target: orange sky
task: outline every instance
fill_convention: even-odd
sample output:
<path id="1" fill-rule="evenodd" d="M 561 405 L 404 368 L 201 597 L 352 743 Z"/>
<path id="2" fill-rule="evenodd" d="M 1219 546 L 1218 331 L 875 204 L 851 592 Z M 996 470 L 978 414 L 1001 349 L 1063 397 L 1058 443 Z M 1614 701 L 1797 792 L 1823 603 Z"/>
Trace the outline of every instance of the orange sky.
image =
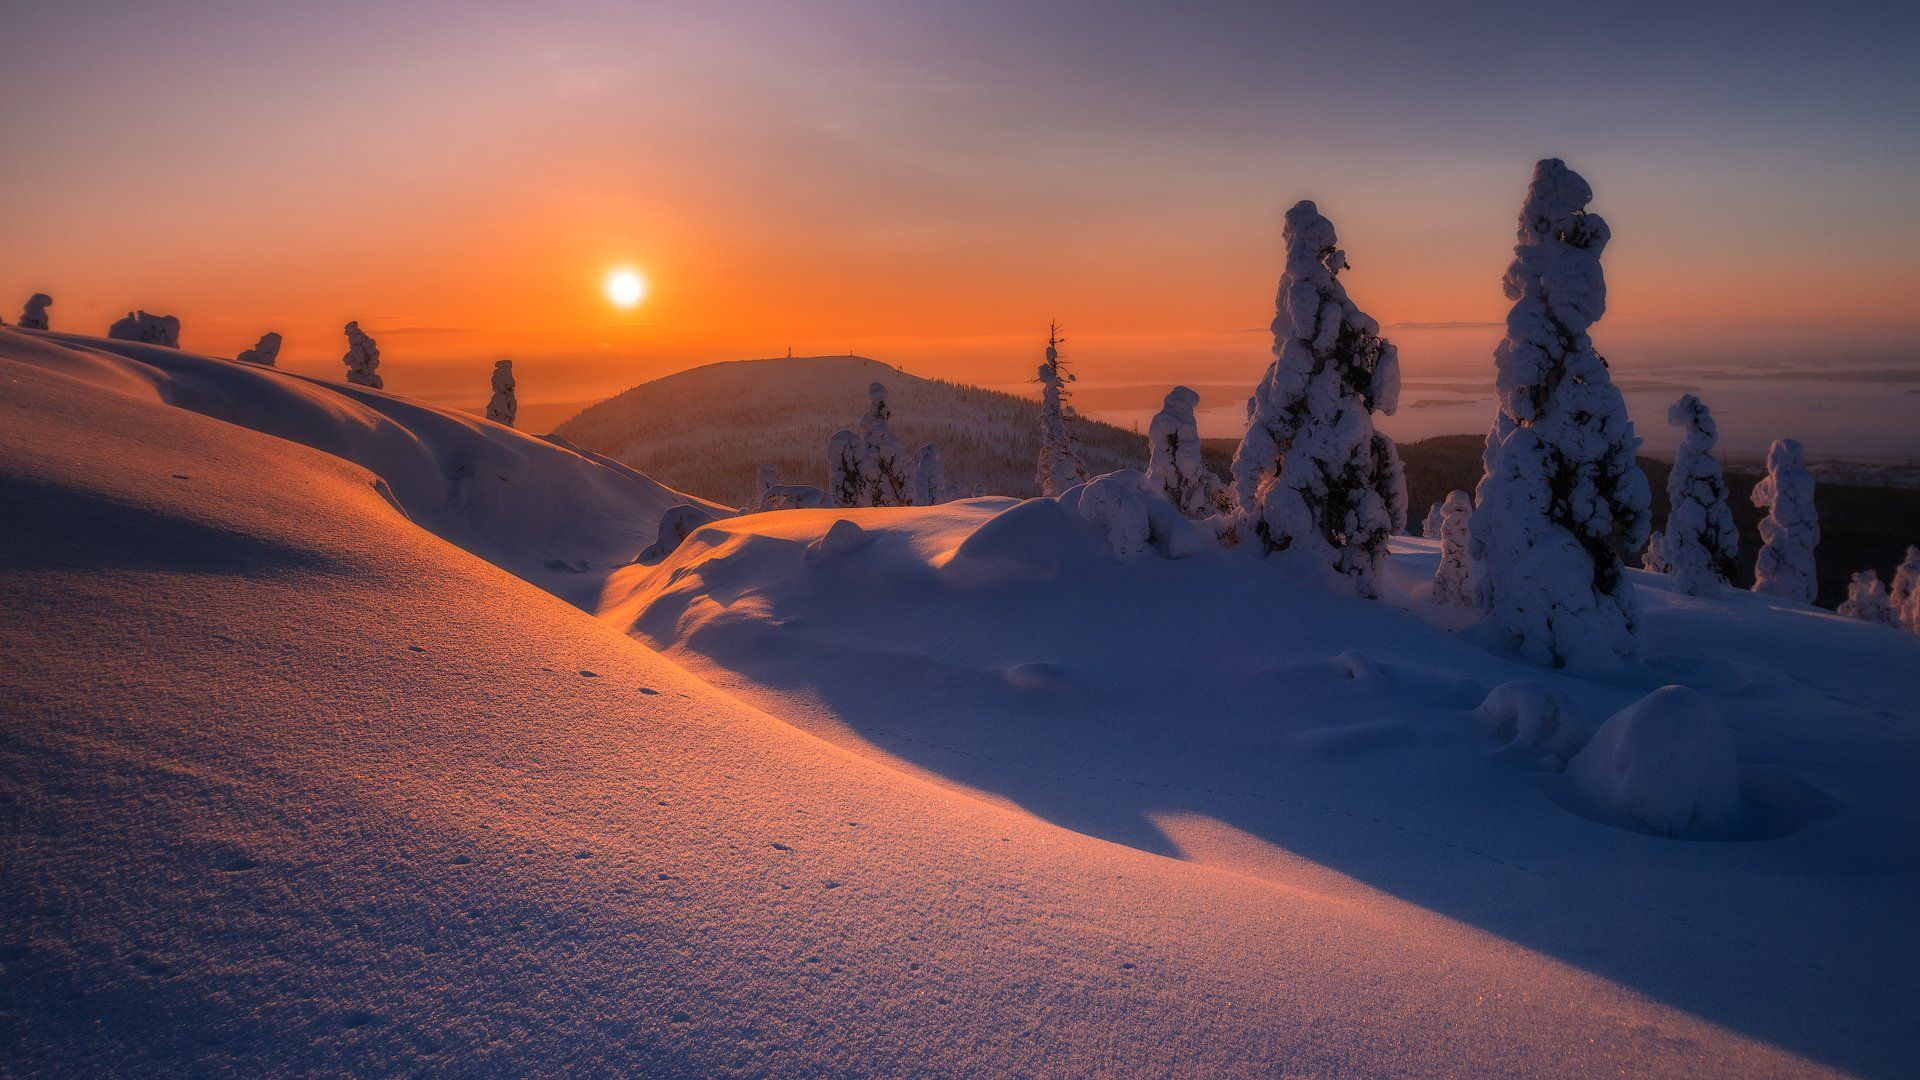
<path id="1" fill-rule="evenodd" d="M 28 14 L 0 89 L 10 161 L 0 170 L 1 302 L 48 290 L 56 326 L 98 332 L 131 306 L 180 316 L 183 347 L 226 355 L 277 329 L 292 364 L 335 365 L 349 317 L 379 338 L 391 386 L 412 366 L 455 357 L 605 357 L 613 390 L 642 373 L 746 356 L 856 351 L 934 375 L 1001 383 L 1029 375 L 1049 317 L 1063 321 L 1084 379 L 1250 378 L 1265 364 L 1280 214 L 1294 198 L 1316 197 L 1348 247 L 1350 293 L 1398 339 L 1410 373 L 1485 366 L 1495 328 L 1416 329 L 1399 324 L 1497 324 L 1513 219 L 1534 157 L 1557 152 L 1588 176 L 1615 231 L 1602 350 L 1631 359 L 1791 352 L 1905 358 L 1920 322 L 1920 233 L 1909 205 L 1916 138 L 1895 115 L 1815 123 L 1816 96 L 1872 90 L 1895 105 L 1913 98 L 1911 76 L 1793 65 L 1808 31 L 1788 25 L 1715 56 L 1669 52 L 1673 39 L 1724 40 L 1725 27 L 1664 27 L 1595 42 L 1589 58 L 1477 67 L 1464 61 L 1501 43 L 1501 26 L 1449 27 L 1380 39 L 1378 80 L 1335 88 L 1243 41 L 1275 30 L 1253 12 L 1115 17 L 1096 28 L 1006 7 L 964 16 L 831 4 L 804 18 L 781 6 L 562 5 L 553 11 L 429 5 L 173 10 L 45 5 Z M 619 264 L 642 270 L 651 293 L 632 314 L 611 307 L 600 283 Z M 1335 40 L 1356 29 L 1331 16 L 1308 28 Z"/>

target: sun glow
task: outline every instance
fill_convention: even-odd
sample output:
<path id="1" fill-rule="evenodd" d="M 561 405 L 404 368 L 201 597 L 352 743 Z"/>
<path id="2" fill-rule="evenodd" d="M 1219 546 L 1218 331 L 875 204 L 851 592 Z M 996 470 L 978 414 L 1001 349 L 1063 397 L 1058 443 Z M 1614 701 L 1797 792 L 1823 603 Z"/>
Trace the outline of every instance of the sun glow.
<path id="1" fill-rule="evenodd" d="M 613 304 L 622 308 L 631 308 L 639 303 L 646 291 L 646 282 L 638 273 L 629 269 L 614 270 L 608 277 L 605 284 L 606 295 Z"/>

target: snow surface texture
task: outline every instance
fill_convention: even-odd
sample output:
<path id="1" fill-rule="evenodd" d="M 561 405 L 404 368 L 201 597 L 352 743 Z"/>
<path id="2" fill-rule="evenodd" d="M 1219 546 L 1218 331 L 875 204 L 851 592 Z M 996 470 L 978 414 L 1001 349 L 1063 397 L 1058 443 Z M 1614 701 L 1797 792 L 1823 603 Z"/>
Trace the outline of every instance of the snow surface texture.
<path id="1" fill-rule="evenodd" d="M 1469 530 L 1473 510 L 1470 496 L 1464 491 L 1457 490 L 1449 493 L 1441 507 L 1440 538 L 1440 557 L 1433 581 L 1432 599 L 1433 603 L 1465 607 L 1474 605 L 1476 593 L 1475 576 L 1469 549 Z"/>
<path id="2" fill-rule="evenodd" d="M 1396 349 L 1378 334 L 1378 324 L 1351 301 L 1337 276 L 1347 265 L 1331 223 L 1307 200 L 1288 210 L 1284 232 L 1287 264 L 1279 285 L 1273 324 L 1273 360 L 1249 404 L 1249 427 L 1234 457 L 1233 472 L 1243 534 L 1268 550 L 1297 549 L 1350 578 L 1361 596 L 1377 595 L 1377 575 L 1388 537 L 1406 528 L 1405 477 L 1392 439 L 1373 429 L 1372 412 L 1391 414 L 1397 409 L 1400 379 Z"/>
<path id="3" fill-rule="evenodd" d="M 1204 465 L 1195 412 L 1200 399 L 1196 392 L 1184 386 L 1175 386 L 1166 396 L 1161 411 L 1153 417 L 1149 427 L 1149 460 L 1145 477 L 1184 515 L 1196 519 L 1209 517 L 1230 509 L 1231 497 L 1225 485 Z"/>
<path id="4" fill-rule="evenodd" d="M 1076 378 L 1067 370 L 1058 351 L 1060 341 L 1056 327 L 1050 335 L 1042 363 L 1037 370 L 1036 379 L 1042 390 L 1042 403 L 1040 416 L 1041 446 L 1036 462 L 1036 481 L 1043 496 L 1055 497 L 1088 478 L 1069 425 L 1071 414 L 1067 384 Z"/>
<path id="5" fill-rule="evenodd" d="M 1586 210 L 1593 193 L 1585 181 L 1556 158 L 1539 162 L 1521 211 L 1514 257 L 1502 282 L 1511 306 L 1505 338 L 1496 349 L 1496 392 L 1501 406 L 1488 438 L 1472 531 L 1472 551 L 1480 572 L 1480 605 L 1523 656 L 1537 663 L 1597 669 L 1639 656 L 1643 647 L 1637 600 L 1618 553 L 1643 550 L 1648 538 L 1651 493 L 1634 459 L 1639 443 L 1621 397 L 1588 333 L 1605 311 L 1606 294 L 1600 259 L 1610 234 L 1604 220 Z"/>
<path id="6" fill-rule="evenodd" d="M 1621 987 L 1828 1064 L 1883 1075 L 1910 1067 L 1911 1004 L 1920 993 L 1920 932 L 1909 914 L 1920 891 L 1920 715 L 1920 640 L 1741 591 L 1691 598 L 1660 577 L 1629 569 L 1642 600 L 1648 660 L 1600 679 L 1538 667 L 1447 633 L 1469 611 L 1427 602 L 1440 545 L 1400 539 L 1380 575 L 1384 602 L 1363 601 L 1313 561 L 1204 544 L 1186 558 L 1124 557 L 1112 530 L 1052 500 L 981 499 L 928 508 L 761 514 L 712 523 L 658 567 L 622 570 L 608 583 L 602 614 L 738 697 L 866 757 L 1088 835 L 1285 888 L 1379 891 L 1600 976 Z M 1711 701 L 1735 746 L 1739 806 L 1700 800 L 1677 841 L 1648 824 L 1675 790 L 1724 794 L 1725 757 L 1701 752 L 1676 772 L 1641 770 L 1649 746 L 1694 751 L 1712 741 L 1658 718 L 1610 736 L 1587 765 L 1621 781 L 1591 789 L 1565 764 L 1588 747 L 1593 726 L 1673 684 Z M 1543 1035 L 1542 1020 L 1512 987 L 1493 1006 L 1516 1038 Z M 843 521 L 859 526 L 860 545 L 830 558 L 810 554 Z M 1364 1056 L 1334 1072 L 1392 1071 Z M 1382 1019 L 1377 1030 L 1398 1040 L 1408 1021 Z M 1450 1061 L 1414 1071 L 1475 1072 Z M 1725 1072 L 1704 1060 L 1684 1072 Z"/>
<path id="7" fill-rule="evenodd" d="M 510 427 L 514 426 L 517 413 L 516 386 L 511 360 L 497 360 L 491 376 L 491 396 L 486 408 L 486 419 Z"/>
<path id="8" fill-rule="evenodd" d="M 1879 963 L 1911 969 L 1911 919 L 1866 920 L 1912 860 L 1878 873 L 1882 848 L 1856 850 L 1858 913 L 1802 902 L 1803 869 L 1766 900 L 1841 929 L 1823 968 L 1802 972 L 1794 927 L 1758 948 L 1729 939 L 1754 928 L 1717 920 L 1717 889 L 1684 897 L 1702 923 L 1677 942 L 1608 933 L 1648 913 L 1611 895 L 1633 878 L 1547 904 L 1540 878 L 1638 857 L 1766 856 L 1768 845 L 1679 845 L 1557 814 L 1588 832 L 1564 862 L 1502 868 L 1477 853 L 1514 854 L 1513 829 L 1540 821 L 1467 757 L 1468 780 L 1494 792 L 1484 832 L 1442 836 L 1429 816 L 1397 832 L 1369 821 L 1403 812 L 1330 756 L 1308 753 L 1303 777 L 1282 745 L 1214 763 L 1221 772 L 1193 791 L 1187 737 L 1128 747 L 1133 710 L 1110 713 L 1098 738 L 1082 739 L 1088 660 L 1124 640 L 1093 624 L 1016 687 L 1003 668 L 1033 660 L 1057 592 L 1008 608 L 989 680 L 925 683 L 929 616 L 908 603 L 831 630 L 907 640 L 915 650 L 864 673 L 904 694 L 954 693 L 960 708 L 886 714 L 915 738 L 992 750 L 974 761 L 872 729 L 900 757 L 827 745 L 427 532 L 382 491 L 382 475 L 301 441 L 351 448 L 405 416 L 421 446 L 492 444 L 561 461 L 575 451 L 384 394 L 140 346 L 0 334 L 0 591 L 7 603 L 0 778 L 7 879 L 0 915 L 0 1070 L 12 1074 L 1124 1075 L 1733 1073 L 1762 1076 L 1903 1063 L 1882 1012 L 1910 998 L 1848 952 L 1870 922 Z M 668 564 L 714 585 L 716 546 L 730 546 L 757 597 L 760 563 L 793 561 L 793 587 L 832 586 L 857 609 L 876 598 L 858 575 L 908 558 L 909 543 L 965 530 L 1009 503 L 987 499 L 918 510 L 798 511 L 729 519 L 696 533 Z M 1544 942 L 1415 890 L 1410 903 L 1322 845 L 1365 856 L 1431 849 L 1433 868 L 1529 913 Z M 1715 968 L 1747 1005 L 1731 1014 L 1674 986 L 1629 986 L 1641 939 L 1684 962 L 1711 942 L 1775 979 Z M 1398 690 L 1413 671 L 1381 652 L 1376 663 L 1295 670 L 1309 706 Z M 1227 795 L 1276 759 L 1317 841 L 1245 833 L 1270 786 Z M 1017 723 L 969 737 L 979 693 L 1053 704 L 1062 723 Z M 984 781 L 1007 755 L 1038 751 L 1004 773 L 1031 783 L 1031 808 L 968 794 L 927 766 Z M 862 547 L 808 563 L 805 548 L 842 520 L 877 522 Z M 1100 560 L 1154 596 L 1203 559 L 1121 565 Z M 1570 912 L 1611 961 L 1542 954 Z M 1089 837 L 1151 807 L 1159 843 Z M 528 505 L 516 519 L 528 548 L 569 519 Z M 1311 603 L 1366 622 L 1404 615 L 1315 593 Z M 1795 1013 L 1760 1036 L 1775 985 L 1792 981 Z M 955 676 L 984 660 L 978 624 L 962 623 Z M 1844 1009 L 1853 1011 L 1838 1049 L 1809 1036 Z M 1154 702 L 1215 676 L 1209 659 Z M 1411 794 L 1431 798 L 1445 770 L 1424 769 Z M 1271 657 L 1273 624 L 1254 622 L 1251 646 Z M 1180 714 L 1203 734 L 1229 714 Z M 1173 749 L 1170 772 L 1149 771 L 1144 755 Z M 1839 820 L 1869 820 L 1886 808 L 1869 800 Z M 1082 830 L 1047 820 L 1081 804 Z M 1402 772 L 1379 777 L 1408 798 Z"/>
<path id="9" fill-rule="evenodd" d="M 168 347 L 178 347 L 180 323 L 177 317 L 152 315 L 144 311 L 133 311 L 111 325 L 107 336 L 111 339 L 137 342 Z"/>
<path id="10" fill-rule="evenodd" d="M 268 332 L 263 334 L 255 346 L 243 351 L 235 358 L 240 361 L 270 366 L 274 366 L 283 343 L 282 335 L 276 332 Z"/>
<path id="11" fill-rule="evenodd" d="M 18 324 L 21 329 L 42 330 L 50 329 L 47 309 L 53 304 L 52 298 L 46 293 L 35 293 L 27 300 Z"/>
<path id="12" fill-rule="evenodd" d="M 1708 596 L 1733 577 L 1738 553 L 1738 531 L 1727 503 L 1728 490 L 1713 450 L 1719 436 L 1709 408 L 1694 394 L 1685 394 L 1675 401 L 1668 413 L 1668 423 L 1683 431 L 1667 486 L 1669 514 L 1657 557 L 1664 564 L 1660 567 L 1683 592 Z"/>
<path id="13" fill-rule="evenodd" d="M 383 388 L 384 382 L 377 372 L 380 356 L 380 352 L 374 340 L 358 327 L 357 322 L 349 322 L 343 327 L 349 348 L 342 358 L 347 370 L 346 378 L 349 383 L 379 389 Z"/>
<path id="14" fill-rule="evenodd" d="M 1764 546 L 1756 559 L 1754 591 L 1811 605 L 1817 594 L 1815 550 L 1821 537 L 1814 497 L 1815 479 L 1804 463 L 1804 450 L 1796 440 L 1784 439 L 1772 444 L 1767 459 L 1768 475 L 1757 484 L 1750 495 L 1755 506 L 1769 510 L 1759 527 Z"/>

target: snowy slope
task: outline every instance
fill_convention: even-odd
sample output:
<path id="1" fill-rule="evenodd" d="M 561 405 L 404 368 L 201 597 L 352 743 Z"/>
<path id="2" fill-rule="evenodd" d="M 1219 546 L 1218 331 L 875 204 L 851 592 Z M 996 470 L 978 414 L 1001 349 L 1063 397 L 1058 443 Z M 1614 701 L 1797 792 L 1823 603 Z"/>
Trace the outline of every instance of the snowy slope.
<path id="1" fill-rule="evenodd" d="M 827 442 L 833 431 L 854 426 L 867 406 L 867 386 L 876 379 L 888 385 L 893 427 L 909 455 L 926 442 L 938 446 L 950 480 L 969 490 L 979 482 L 996 494 L 1039 494 L 1033 478 L 1039 445 L 1039 403 L 1036 399 L 911 375 L 881 362 L 854 355 L 721 362 L 674 373 L 595 404 L 555 430 L 575 443 L 618 458 L 674 486 L 738 506 L 754 503 L 756 470 L 762 462 L 780 465 L 787 483 L 827 487 Z M 1092 472 L 1139 466 L 1147 457 L 1144 436 L 1084 418 L 1072 426 Z"/>
<path id="2" fill-rule="evenodd" d="M 1362 881 L 1323 852 L 1296 857 L 1236 832 L 1236 815 L 1168 814 L 1160 826 L 1194 851 L 1266 851 L 1246 866 L 1168 859 L 1054 825 L 1052 808 L 1001 808 L 810 736 L 711 687 L 620 633 L 432 534 L 398 511 L 363 464 L 156 401 L 156 370 L 0 332 L 0 694 L 0 1071 L 12 1073 L 337 1072 L 796 1074 L 1334 1074 L 1803 1073 L 1817 1064 Z M 1082 659 L 1059 653 L 1067 683 Z M 971 726 L 962 696 L 950 727 Z"/>
<path id="3" fill-rule="evenodd" d="M 665 563 L 615 574 L 602 613 L 737 695 L 845 747 L 1091 836 L 1288 887 L 1337 875 L 1367 896 L 1388 895 L 1713 1022 L 1836 1066 L 1885 1075 L 1908 1070 L 1920 984 L 1920 799 L 1920 639 L 1743 592 L 1706 600 L 1668 592 L 1661 578 L 1635 572 L 1653 632 L 1652 663 L 1612 684 L 1575 679 L 1492 654 L 1449 632 L 1473 616 L 1425 602 L 1437 555 L 1426 541 L 1399 541 L 1387 569 L 1391 603 L 1344 596 L 1299 567 L 1230 550 L 1181 560 L 1115 561 L 1100 534 L 1038 502 L 987 499 L 915 510 L 787 511 L 729 519 L 696 533 Z M 1666 683 L 1688 685 L 1719 709 L 1739 755 L 1737 808 L 1682 841 L 1658 835 L 1590 790 L 1593 758 L 1565 773 L 1475 716 L 1492 688 L 1530 679 L 1567 703 L 1563 755 L 1608 717 Z M 864 527 L 865 544 L 819 542 L 841 517 Z M 1673 765 L 1671 745 L 1640 764 L 1655 771 Z"/>
<path id="4" fill-rule="evenodd" d="M 671 490 L 622 465 L 503 427 L 452 409 L 435 407 L 379 390 L 132 342 L 59 334 L 36 335 L 9 330 L 8 352 L 29 355 L 38 364 L 324 451 L 370 470 L 414 523 L 534 583 L 568 597 L 591 596 L 607 569 L 626 563 L 651 542 L 661 512 L 673 504 L 703 501 Z"/>

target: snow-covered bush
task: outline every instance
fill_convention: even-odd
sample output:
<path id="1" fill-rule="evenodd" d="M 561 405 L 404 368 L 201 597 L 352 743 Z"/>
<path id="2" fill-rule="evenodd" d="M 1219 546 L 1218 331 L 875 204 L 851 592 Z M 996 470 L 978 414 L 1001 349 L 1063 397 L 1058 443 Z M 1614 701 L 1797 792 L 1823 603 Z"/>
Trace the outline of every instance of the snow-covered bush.
<path id="1" fill-rule="evenodd" d="M 1920 547 L 1908 546 L 1904 560 L 1896 570 L 1890 592 L 1890 604 L 1900 625 L 1912 633 L 1920 634 Z"/>
<path id="2" fill-rule="evenodd" d="M 834 507 L 836 503 L 829 493 L 819 488 L 803 485 L 777 485 L 766 488 L 758 508 L 762 511 L 789 509 L 813 509 Z"/>
<path id="3" fill-rule="evenodd" d="M 276 366 L 277 357 L 282 345 L 282 336 L 276 332 L 267 332 L 261 336 L 256 345 L 239 353 L 236 360 L 268 366 Z"/>
<path id="4" fill-rule="evenodd" d="M 356 321 L 347 323 L 344 329 L 349 345 L 343 358 L 347 371 L 347 382 L 381 390 L 385 384 L 377 371 L 380 360 L 380 353 L 375 341 L 361 330 Z"/>
<path id="5" fill-rule="evenodd" d="M 1042 387 L 1041 431 L 1042 441 L 1036 464 L 1036 480 L 1044 496 L 1053 497 L 1086 480 L 1087 476 L 1068 423 L 1072 415 L 1066 384 L 1076 379 L 1067 369 L 1056 348 L 1064 339 L 1060 338 L 1058 325 L 1052 323 L 1044 361 L 1038 369 L 1036 380 Z"/>
<path id="6" fill-rule="evenodd" d="M 1212 545 L 1211 534 L 1181 513 L 1144 474 L 1136 470 L 1122 470 L 1105 474 L 1068 490 L 1058 500 L 1063 508 L 1081 519 L 1104 528 L 1113 554 L 1123 561 L 1135 560 L 1151 552 L 1172 560 L 1198 554 Z"/>
<path id="7" fill-rule="evenodd" d="M 1443 521 L 1443 505 L 1439 502 L 1431 503 L 1429 510 L 1421 522 L 1421 537 L 1432 540 L 1440 538 Z"/>
<path id="8" fill-rule="evenodd" d="M 1784 439 L 1773 442 L 1768 455 L 1768 475 L 1757 484 L 1750 496 L 1755 506 L 1769 510 L 1759 529 L 1764 545 L 1757 558 L 1753 591 L 1811 604 L 1817 596 L 1815 550 L 1821 537 L 1814 497 L 1814 478 L 1805 465 L 1803 448 L 1796 440 Z"/>
<path id="9" fill-rule="evenodd" d="M 1746 812 L 1739 794 L 1739 770 L 1734 742 L 1712 702 L 1689 688 L 1673 685 L 1656 690 L 1606 721 L 1568 765 L 1567 774 L 1591 810 L 1622 815 L 1656 832 L 1671 836 L 1711 834 L 1735 827 Z"/>
<path id="10" fill-rule="evenodd" d="M 496 362 L 491 378 L 491 397 L 486 408 L 486 419 L 513 428 L 517 415 L 516 381 L 513 372 L 511 360 L 503 359 Z"/>
<path id="11" fill-rule="evenodd" d="M 937 448 L 931 443 L 920 446 L 914 458 L 911 491 L 911 504 L 921 506 L 934 505 L 948 501 L 948 485 Z"/>
<path id="12" fill-rule="evenodd" d="M 1530 680 L 1515 680 L 1494 687 L 1472 715 L 1484 730 L 1505 745 L 1536 758 L 1548 769 L 1558 771 L 1586 745 L 1592 733 L 1591 728 L 1577 708 L 1546 686 Z"/>
<path id="13" fill-rule="evenodd" d="M 144 311 L 135 311 L 110 325 L 108 332 L 108 338 L 178 348 L 180 323 L 177 317 L 152 315 Z"/>
<path id="14" fill-rule="evenodd" d="M 638 560 L 643 563 L 655 563 L 674 552 L 693 533 L 703 526 L 719 519 L 719 515 L 705 507 L 689 504 L 677 504 L 664 511 L 658 525 L 655 542 L 641 553 Z"/>
<path id="15" fill-rule="evenodd" d="M 1493 622 L 1533 662 L 1605 667 L 1642 651 L 1638 603 L 1623 570 L 1620 550 L 1639 551 L 1646 544 L 1650 514 L 1650 488 L 1634 457 L 1639 444 L 1618 390 L 1588 333 L 1604 312 L 1606 296 L 1600 258 L 1610 234 L 1604 221 L 1585 209 L 1593 194 L 1585 181 L 1556 158 L 1539 162 L 1521 211 L 1514 256 L 1502 282 L 1511 306 L 1505 338 L 1495 351 L 1499 411 L 1488 437 L 1471 534 L 1472 551 L 1480 573 L 1479 602 Z"/>
<path id="16" fill-rule="evenodd" d="M 1647 545 L 1641 556 L 1641 567 L 1652 573 L 1667 574 L 1671 568 L 1666 546 L 1666 540 L 1663 532 L 1655 530 L 1649 534 Z"/>
<path id="17" fill-rule="evenodd" d="M 750 509 L 769 510 L 767 503 L 769 490 L 783 485 L 783 477 L 780 467 L 774 463 L 762 463 L 757 467 L 755 497 Z"/>
<path id="18" fill-rule="evenodd" d="M 1195 410 L 1200 396 L 1185 386 L 1175 386 L 1165 397 L 1162 410 L 1152 418 L 1149 428 L 1149 459 L 1146 476 L 1177 509 L 1190 518 L 1204 518 L 1225 510 L 1228 498 L 1225 486 L 1204 466 Z"/>
<path id="19" fill-rule="evenodd" d="M 828 466 L 828 490 L 835 505 L 842 507 L 871 506 L 871 498 L 863 464 L 864 446 L 860 436 L 851 430 L 841 429 L 830 437 L 827 450 Z"/>
<path id="20" fill-rule="evenodd" d="M 46 293 L 35 293 L 27 300 L 17 326 L 23 329 L 49 330 L 48 307 L 52 306 L 54 300 Z"/>
<path id="21" fill-rule="evenodd" d="M 1456 490 L 1449 494 L 1443 504 L 1440 528 L 1441 553 L 1433 584 L 1431 600 L 1437 604 L 1472 606 L 1475 602 L 1474 573 L 1469 549 L 1469 533 L 1473 508 L 1467 492 Z"/>
<path id="22" fill-rule="evenodd" d="M 1277 292 L 1273 352 L 1275 357 L 1250 403 L 1250 425 L 1234 459 L 1235 490 L 1244 538 L 1257 538 L 1266 550 L 1299 549 L 1351 578 L 1360 595 L 1377 595 L 1376 573 L 1390 536 L 1406 527 L 1405 477 L 1393 441 L 1373 428 L 1372 412 L 1392 413 L 1397 409 L 1400 381 L 1396 348 L 1378 334 L 1378 325 L 1350 300 L 1337 274 L 1348 266 L 1332 225 L 1309 200 L 1290 208 L 1285 223 L 1286 267 Z"/>
<path id="23" fill-rule="evenodd" d="M 1738 531 L 1727 503 L 1728 492 L 1719 462 L 1712 453 L 1717 440 L 1717 428 L 1708 407 L 1695 394 L 1683 394 L 1669 409 L 1668 422 L 1683 431 L 1667 486 L 1669 512 L 1662 550 L 1668 573 L 1680 590 L 1693 595 L 1709 595 L 1734 576 L 1738 554 Z"/>
<path id="24" fill-rule="evenodd" d="M 1875 570 L 1869 569 L 1854 573 L 1849 582 L 1847 598 L 1837 606 L 1839 614 L 1877 625 L 1897 627 L 1899 622 L 1887 588 Z"/>

